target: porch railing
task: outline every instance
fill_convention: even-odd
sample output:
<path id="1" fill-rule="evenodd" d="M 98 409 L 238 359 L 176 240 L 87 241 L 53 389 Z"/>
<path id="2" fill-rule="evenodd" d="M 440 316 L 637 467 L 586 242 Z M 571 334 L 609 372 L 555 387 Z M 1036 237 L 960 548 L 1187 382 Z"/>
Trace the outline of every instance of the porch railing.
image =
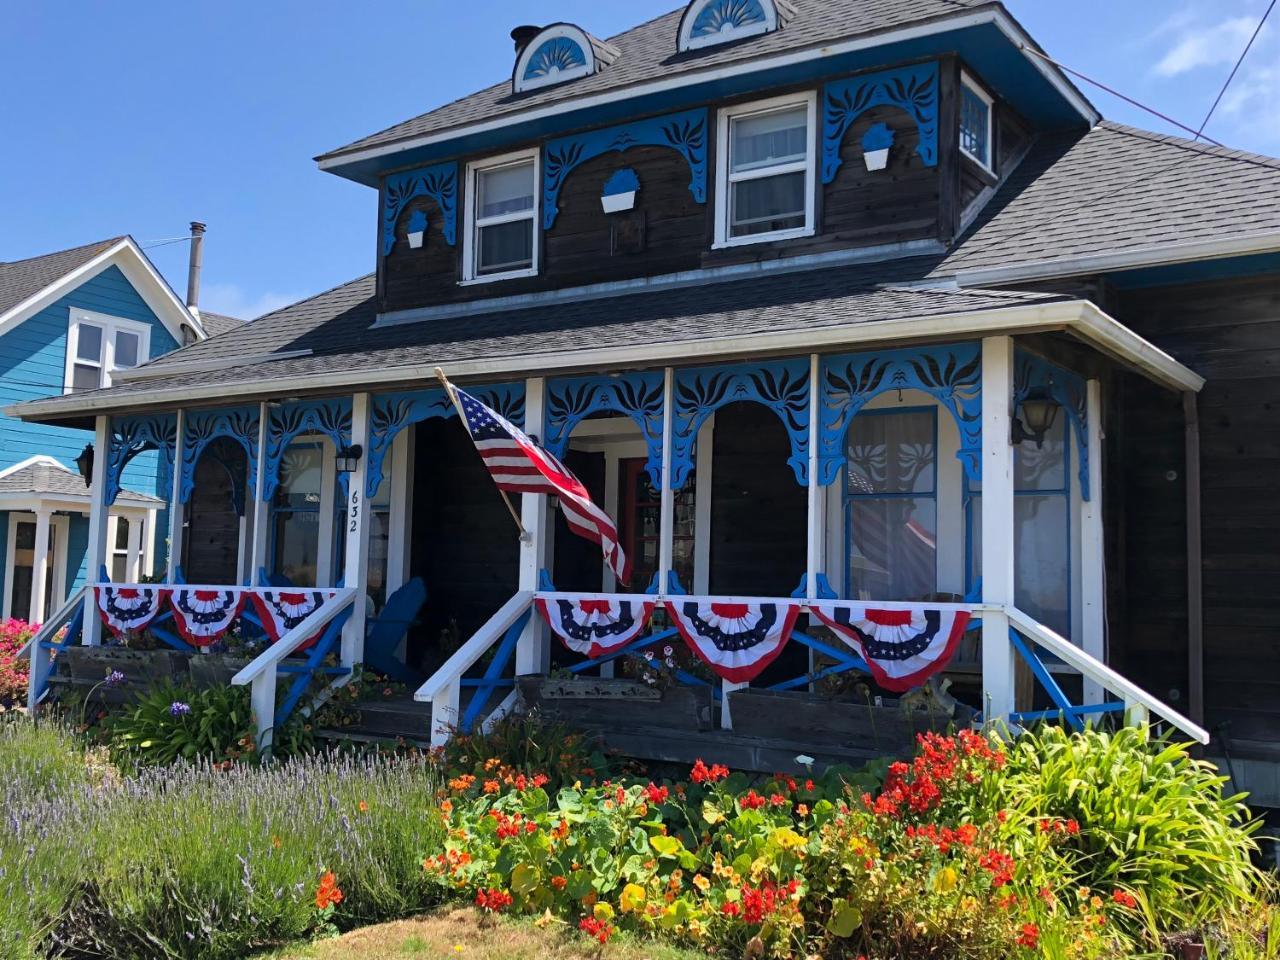
<path id="1" fill-rule="evenodd" d="M 80 642 L 83 620 L 85 586 L 74 591 L 58 611 L 45 622 L 17 654 L 17 659 L 30 661 L 27 697 L 28 710 L 34 712 L 47 693 L 54 657 L 68 646 Z"/>

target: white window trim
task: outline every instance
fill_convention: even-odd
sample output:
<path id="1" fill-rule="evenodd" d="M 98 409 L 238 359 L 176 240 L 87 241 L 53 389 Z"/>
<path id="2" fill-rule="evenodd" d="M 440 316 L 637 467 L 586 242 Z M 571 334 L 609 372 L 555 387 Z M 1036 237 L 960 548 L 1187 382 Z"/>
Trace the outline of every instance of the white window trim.
<path id="1" fill-rule="evenodd" d="M 715 237 L 713 250 L 795 238 L 810 237 L 816 233 L 817 153 L 816 147 L 817 125 L 817 99 L 815 90 L 807 93 L 763 100 L 723 109 L 718 113 Z M 729 164 L 731 119 L 774 112 L 803 105 L 807 109 L 806 157 L 804 161 L 741 174 L 734 178 L 735 182 L 792 172 L 804 171 L 806 175 L 806 196 L 805 223 L 803 227 L 739 237 L 730 237 L 730 179 Z"/>
<path id="2" fill-rule="evenodd" d="M 69 516 L 56 514 L 50 518 L 50 544 L 55 560 L 50 581 L 47 585 L 52 610 L 58 610 L 66 601 L 66 575 Z M 9 620 L 14 614 L 12 604 L 15 579 L 12 575 L 16 561 L 16 538 L 17 528 L 20 523 L 37 523 L 37 515 L 33 513 L 9 512 L 5 569 L 11 574 L 5 578 L 2 603 L 0 603 L 0 619 Z M 26 621 L 29 611 L 17 611 L 19 619 Z"/>
<path id="3" fill-rule="evenodd" d="M 120 331 L 134 334 L 139 337 L 138 366 L 145 364 L 150 357 L 150 342 L 151 328 L 149 324 L 72 307 L 69 312 L 63 391 L 67 395 L 73 392 L 73 374 L 76 365 L 97 365 L 100 371 L 100 388 L 111 386 L 113 382 L 112 373 L 115 367 L 115 334 Z M 77 358 L 80 324 L 88 324 L 103 329 L 103 348 L 97 364 Z"/>
<path id="4" fill-rule="evenodd" d="M 691 36 L 694 23 L 708 4 L 707 0 L 687 7 L 680 24 L 678 42 L 678 51 L 683 52 L 711 47 L 773 32 L 779 28 L 779 18 L 776 4 L 771 0 L 761 0 L 761 7 L 765 15 L 764 21 L 741 27 L 722 28 L 719 32 L 696 37 Z"/>
<path id="5" fill-rule="evenodd" d="M 987 108 L 987 126 L 986 135 L 988 162 L 984 162 L 963 146 L 963 137 L 959 137 L 961 153 L 992 176 L 996 176 L 994 160 L 995 143 L 994 136 L 994 100 L 971 75 L 962 70 L 961 75 L 962 87 L 967 89 L 984 102 Z"/>
<path id="6" fill-rule="evenodd" d="M 463 244 L 463 279 L 459 285 L 471 285 L 538 275 L 540 265 L 541 169 L 541 152 L 537 148 L 503 155 L 469 163 L 466 171 L 465 226 Z M 476 210 L 478 174 L 483 171 L 529 161 L 533 163 L 533 206 L 531 211 L 488 218 L 483 222 L 486 226 L 529 219 L 533 226 L 532 267 L 495 274 L 478 274 L 476 260 L 479 254 Z"/>
<path id="7" fill-rule="evenodd" d="M 528 92 L 588 76 L 596 72 L 597 66 L 594 46 L 585 31 L 573 24 L 559 24 L 543 30 L 528 43 L 519 55 L 513 75 L 513 86 L 516 93 Z M 567 39 L 573 41 L 582 50 L 585 62 L 582 66 L 530 79 L 524 77 L 532 57 L 545 43 L 556 39 Z"/>

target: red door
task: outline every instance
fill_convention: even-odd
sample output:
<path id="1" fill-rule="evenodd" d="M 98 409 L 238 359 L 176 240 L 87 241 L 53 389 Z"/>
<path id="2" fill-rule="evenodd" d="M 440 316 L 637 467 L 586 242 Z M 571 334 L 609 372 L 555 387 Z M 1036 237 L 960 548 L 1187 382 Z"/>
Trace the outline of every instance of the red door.
<path id="1" fill-rule="evenodd" d="M 629 590 L 642 593 L 648 589 L 658 568 L 661 514 L 661 497 L 649 480 L 645 458 L 621 459 L 619 466 L 619 522 L 623 548 L 632 559 L 634 572 Z M 674 498 L 673 568 L 685 590 L 693 590 L 695 524 L 695 478 L 691 472 L 688 480 Z"/>

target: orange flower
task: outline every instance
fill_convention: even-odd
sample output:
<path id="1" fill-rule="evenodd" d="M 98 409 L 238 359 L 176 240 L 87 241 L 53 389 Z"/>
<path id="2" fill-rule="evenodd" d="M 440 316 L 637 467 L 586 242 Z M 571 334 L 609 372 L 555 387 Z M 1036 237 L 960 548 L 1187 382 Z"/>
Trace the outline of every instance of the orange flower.
<path id="1" fill-rule="evenodd" d="M 558 891 L 563 890 L 567 885 L 567 878 L 563 876 L 558 875 L 551 877 L 550 883 Z"/>
<path id="2" fill-rule="evenodd" d="M 501 786 L 498 780 L 488 780 L 484 782 L 483 791 L 486 794 L 497 794 L 500 790 Z"/>
<path id="3" fill-rule="evenodd" d="M 316 891 L 315 902 L 317 909 L 325 910 L 342 902 L 343 894 L 337 883 L 335 875 L 330 872 L 323 875 Z"/>
<path id="4" fill-rule="evenodd" d="M 282 845 L 282 842 L 279 837 L 273 836 L 271 839 L 271 844 L 274 849 L 280 849 Z"/>
<path id="5" fill-rule="evenodd" d="M 453 809 L 453 805 L 451 801 L 446 799 L 439 803 L 441 812 L 447 815 L 451 813 Z"/>
<path id="6" fill-rule="evenodd" d="M 369 810 L 369 806 L 367 802 L 361 799 L 358 804 L 358 809 L 361 813 L 365 813 Z"/>

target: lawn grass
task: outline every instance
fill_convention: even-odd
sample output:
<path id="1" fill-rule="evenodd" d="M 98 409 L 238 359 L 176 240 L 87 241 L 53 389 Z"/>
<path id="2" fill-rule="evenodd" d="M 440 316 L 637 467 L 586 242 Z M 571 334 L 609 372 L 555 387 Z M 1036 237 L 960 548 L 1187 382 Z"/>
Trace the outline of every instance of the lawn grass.
<path id="1" fill-rule="evenodd" d="M 542 928 L 530 920 L 484 920 L 471 908 L 445 908 L 419 918 L 363 928 L 336 939 L 319 941 L 272 953 L 259 960 L 401 960 L 416 958 L 458 958 L 462 960 L 594 960 L 601 955 L 599 944 L 555 921 Z M 620 937 L 611 942 L 606 952 L 611 960 L 700 960 L 707 955 L 702 952 L 688 952 L 659 942 Z"/>

